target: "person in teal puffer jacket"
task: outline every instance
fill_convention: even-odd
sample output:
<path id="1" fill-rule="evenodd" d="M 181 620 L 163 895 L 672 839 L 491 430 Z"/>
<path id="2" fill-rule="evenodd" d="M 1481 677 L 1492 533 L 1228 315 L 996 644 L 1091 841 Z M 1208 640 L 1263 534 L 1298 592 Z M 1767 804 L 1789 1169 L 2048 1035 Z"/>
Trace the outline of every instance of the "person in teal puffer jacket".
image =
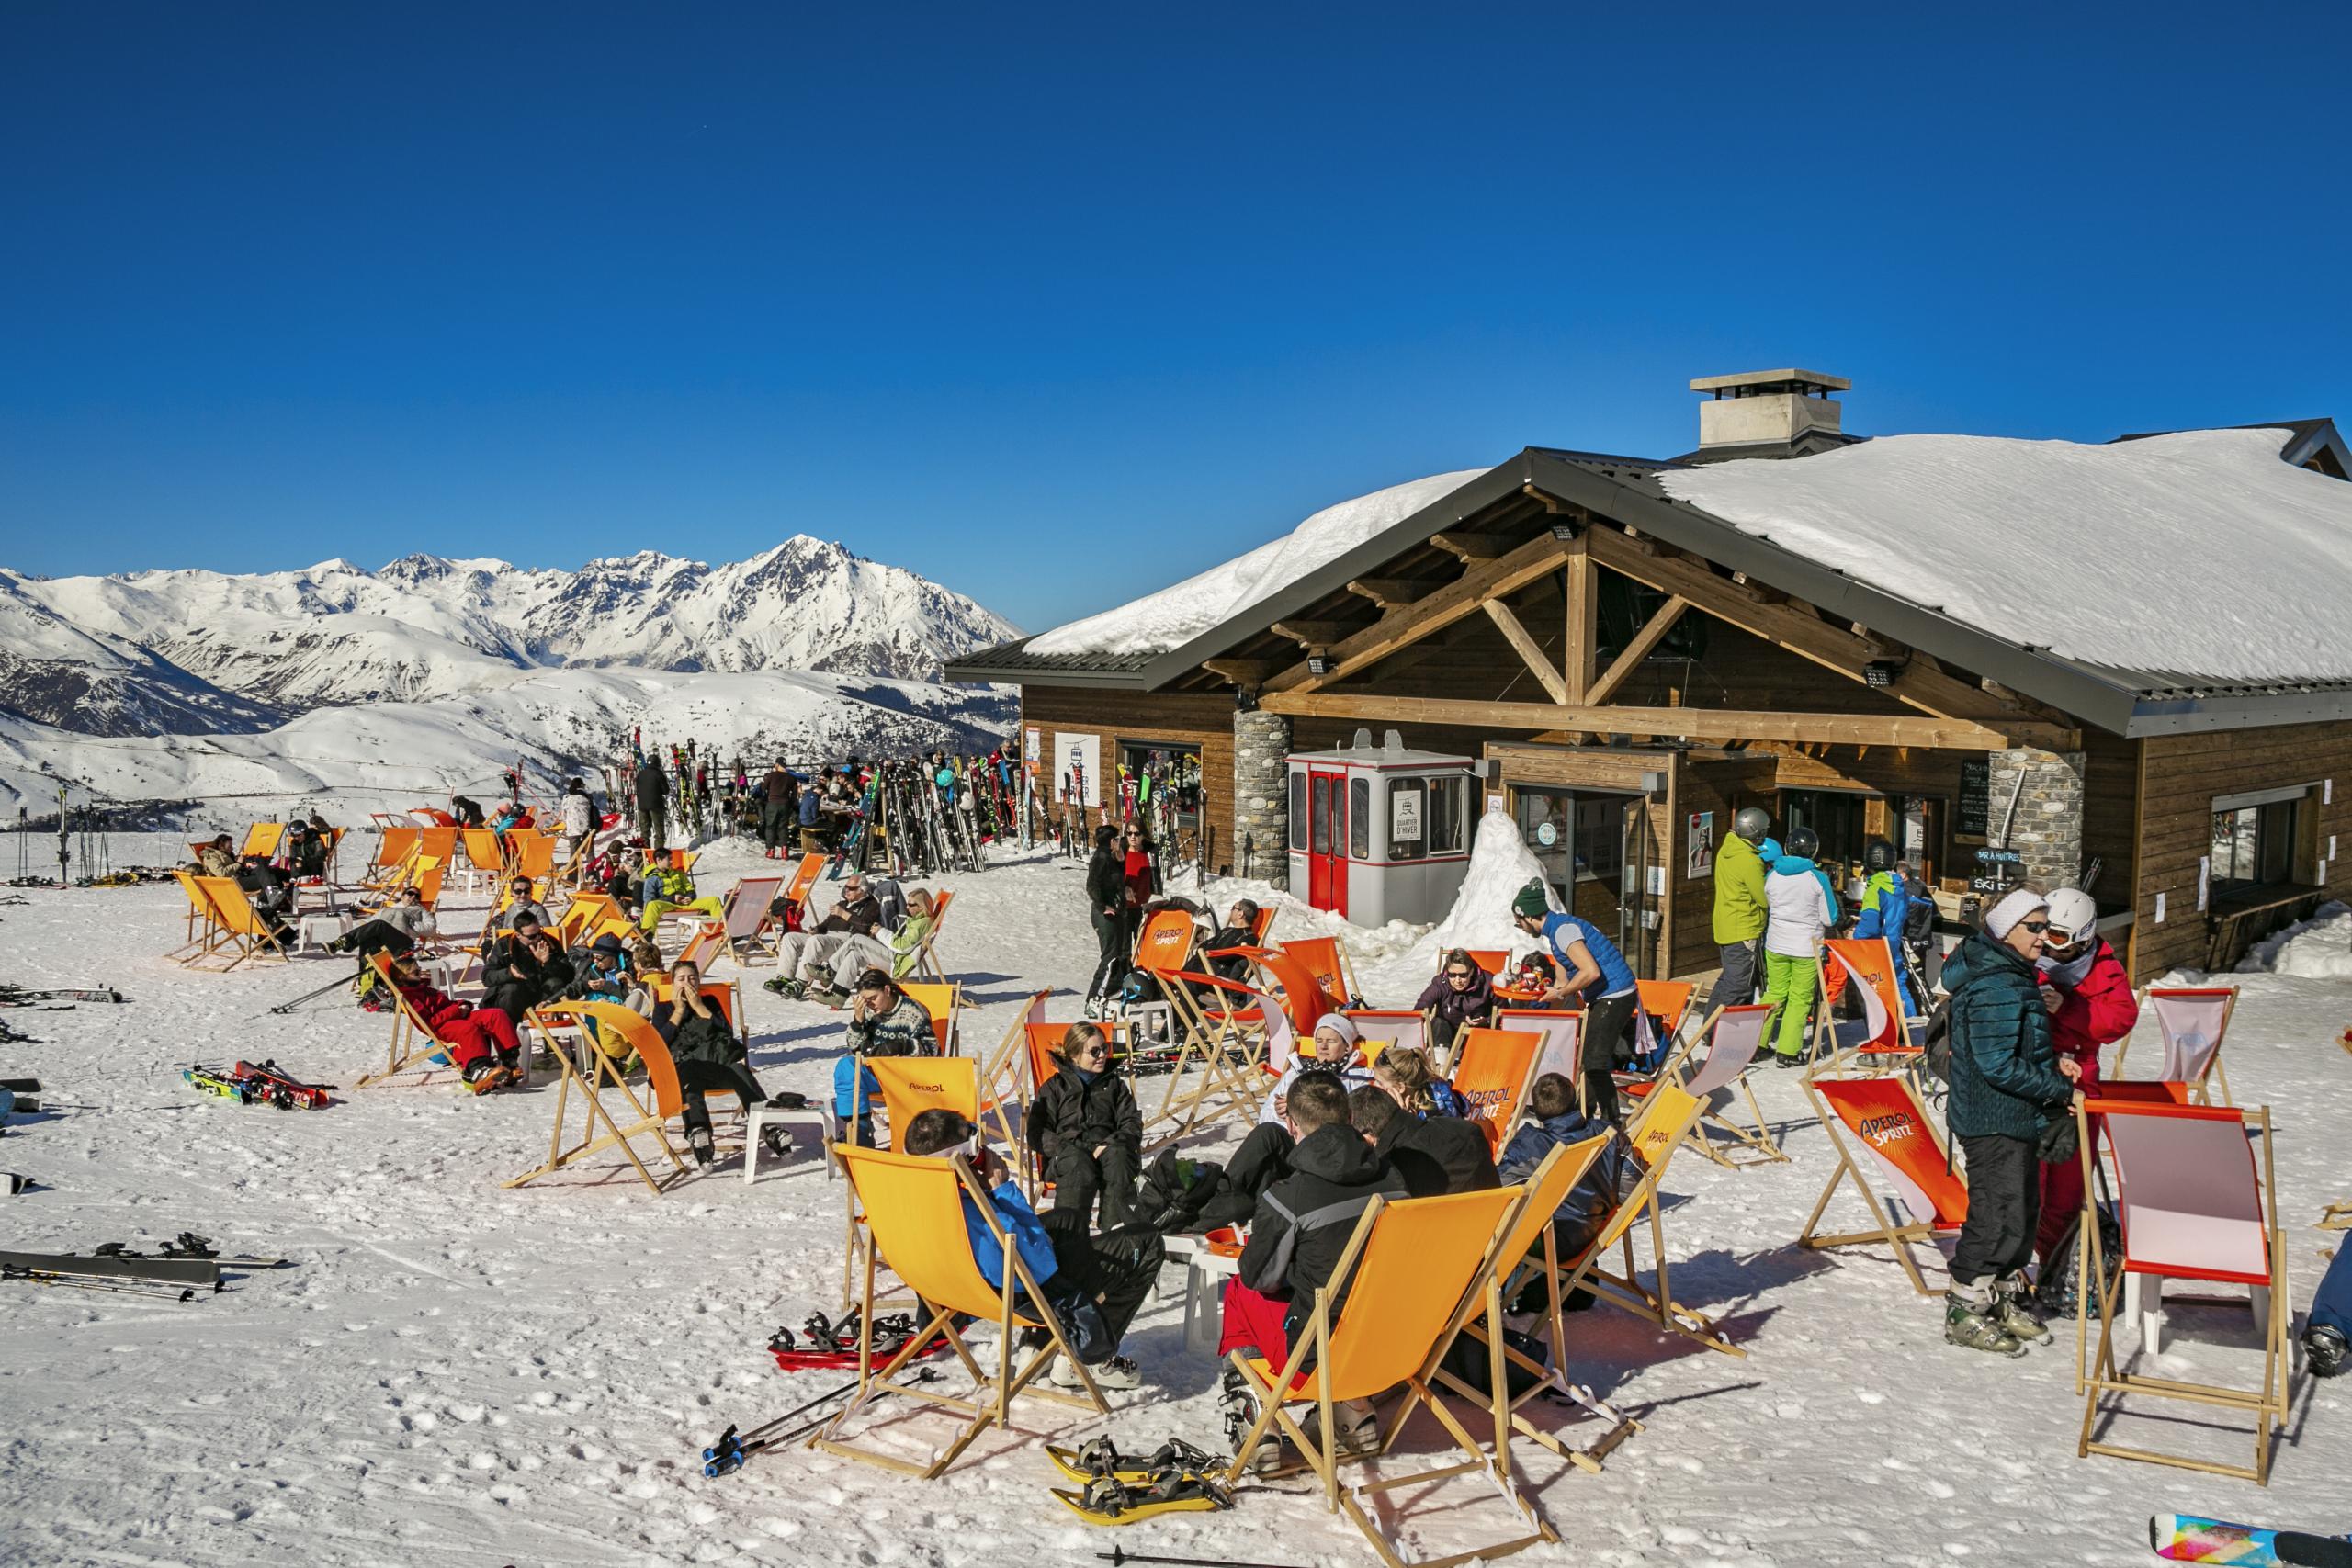
<path id="1" fill-rule="evenodd" d="M 2049 922 L 2044 895 L 2024 887 L 2005 896 L 1944 964 L 1943 980 L 1951 997 L 1948 1127 L 1965 1157 L 1970 1205 L 1951 1268 L 1945 1337 L 1957 1346 L 2016 1355 L 2027 1340 L 2048 1343 L 2050 1333 L 2025 1304 L 2024 1266 L 2030 1258 L 2037 1227 L 2040 1141 L 2044 1131 L 2068 1111 L 2077 1064 L 2057 1055 L 2037 964 Z"/>

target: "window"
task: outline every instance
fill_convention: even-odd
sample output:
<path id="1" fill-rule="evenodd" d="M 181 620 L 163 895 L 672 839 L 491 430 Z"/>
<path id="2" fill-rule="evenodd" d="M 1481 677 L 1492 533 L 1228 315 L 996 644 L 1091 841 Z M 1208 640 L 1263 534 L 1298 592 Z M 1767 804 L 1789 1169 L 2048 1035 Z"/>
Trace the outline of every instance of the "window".
<path id="1" fill-rule="evenodd" d="M 2288 797 L 2239 802 L 2245 797 L 2230 797 L 2215 802 L 2210 842 L 2211 895 L 2216 898 L 2270 886 L 2292 885 L 2296 880 L 2296 863 L 2308 790 L 2297 790 Z"/>
<path id="2" fill-rule="evenodd" d="M 1289 776 L 1288 847 L 1292 852 L 1305 852 L 1307 844 L 1307 775 L 1302 771 L 1293 771 Z"/>
<path id="3" fill-rule="evenodd" d="M 1369 778 L 1354 777 L 1349 784 L 1349 853 L 1354 860 L 1366 861 L 1372 859 L 1372 784 Z"/>
<path id="4" fill-rule="evenodd" d="M 1464 851 L 1467 817 L 1466 806 L 1472 780 L 1457 776 L 1428 779 L 1428 799 L 1425 818 L 1428 852 L 1432 855 L 1459 854 Z"/>
<path id="5" fill-rule="evenodd" d="M 1391 776 L 1389 783 L 1389 858 L 1393 863 L 1418 860 L 1429 854 L 1429 784 L 1432 782 L 1415 777 Z"/>
<path id="6" fill-rule="evenodd" d="M 1310 852 L 1317 855 L 1327 855 L 1332 852 L 1330 827 L 1331 780 L 1327 774 L 1311 776 L 1310 838 Z"/>
<path id="7" fill-rule="evenodd" d="M 1811 829 L 1820 841 L 1816 863 L 1826 868 L 1860 861 L 1866 842 L 1865 819 L 1866 795 L 1827 790 L 1782 790 L 1780 794 L 1782 843 L 1798 828 Z"/>

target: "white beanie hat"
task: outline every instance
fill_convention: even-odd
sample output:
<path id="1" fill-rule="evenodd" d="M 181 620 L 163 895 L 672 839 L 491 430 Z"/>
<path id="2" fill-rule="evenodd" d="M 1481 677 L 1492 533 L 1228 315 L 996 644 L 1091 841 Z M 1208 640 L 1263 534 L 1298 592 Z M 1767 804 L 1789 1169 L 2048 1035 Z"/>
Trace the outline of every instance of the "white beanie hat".
<path id="1" fill-rule="evenodd" d="M 1315 1032 L 1319 1033 L 1327 1032 L 1337 1035 L 1343 1043 L 1352 1046 L 1361 1045 L 1360 1032 L 1355 1024 L 1341 1012 L 1330 1011 L 1325 1013 L 1317 1022 Z"/>
<path id="2" fill-rule="evenodd" d="M 2020 887 L 2008 893 L 1996 905 L 1984 922 L 1984 930 L 1996 940 L 2005 940 L 2018 924 L 2035 910 L 2047 910 L 2046 897 L 2029 888 Z"/>

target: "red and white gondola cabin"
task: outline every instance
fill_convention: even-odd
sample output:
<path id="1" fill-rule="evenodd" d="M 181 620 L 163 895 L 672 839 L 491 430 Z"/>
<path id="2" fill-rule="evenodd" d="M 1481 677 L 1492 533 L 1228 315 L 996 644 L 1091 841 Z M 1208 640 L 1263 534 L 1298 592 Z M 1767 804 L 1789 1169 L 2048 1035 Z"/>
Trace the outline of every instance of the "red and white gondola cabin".
<path id="1" fill-rule="evenodd" d="M 1441 919 L 1450 910 L 1466 874 L 1479 790 L 1478 767 L 1469 757 L 1412 750 L 1393 729 L 1375 749 L 1368 730 L 1358 730 L 1351 747 L 1287 756 L 1290 888 L 1306 895 L 1313 907 L 1337 913 L 1360 926 L 1375 927 L 1396 919 L 1419 923 Z"/>

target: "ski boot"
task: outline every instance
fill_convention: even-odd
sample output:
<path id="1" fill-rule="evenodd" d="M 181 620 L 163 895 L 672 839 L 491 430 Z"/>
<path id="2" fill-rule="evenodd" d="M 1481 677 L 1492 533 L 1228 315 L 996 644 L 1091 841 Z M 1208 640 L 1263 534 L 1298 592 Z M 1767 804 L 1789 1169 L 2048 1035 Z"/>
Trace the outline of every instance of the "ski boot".
<path id="1" fill-rule="evenodd" d="M 1133 1390 L 1142 1385 L 1137 1363 L 1127 1358 L 1114 1355 L 1086 1369 L 1099 1389 L 1108 1391 Z M 1065 1389 L 1077 1389 L 1082 1386 L 1076 1366 L 1068 1356 L 1056 1359 L 1047 1378 L 1054 1386 Z"/>
<path id="2" fill-rule="evenodd" d="M 2002 1330 L 2022 1344 L 2051 1344 L 2054 1337 L 2042 1319 L 2032 1308 L 2030 1289 L 2021 1274 L 2012 1274 L 1995 1283 L 1994 1290 L 1994 1307 L 1990 1315 Z"/>
<path id="3" fill-rule="evenodd" d="M 2017 1358 L 2025 1354 L 2024 1346 L 1992 1316 L 1994 1305 L 1989 1290 L 1974 1300 L 1955 1291 L 1947 1293 L 1946 1339 L 1951 1345 Z"/>
<path id="4" fill-rule="evenodd" d="M 508 1079 L 506 1070 L 492 1058 L 483 1057 L 468 1064 L 461 1073 L 462 1082 L 469 1090 L 478 1096 L 492 1092 L 504 1086 Z"/>
<path id="5" fill-rule="evenodd" d="M 715 1156 L 714 1142 L 710 1129 L 706 1126 L 697 1126 L 687 1131 L 686 1143 L 698 1166 L 707 1167 L 713 1163 Z"/>
<path id="6" fill-rule="evenodd" d="M 2346 1335 L 2333 1326 L 2320 1325 L 2308 1327 L 2302 1338 L 2307 1370 L 2312 1378 L 2326 1379 L 2341 1376 L 2346 1369 L 2348 1347 Z"/>
<path id="7" fill-rule="evenodd" d="M 1242 1373 L 1230 1365 L 1222 1371 L 1219 1402 L 1220 1412 L 1229 1448 L 1238 1455 L 1244 1441 L 1260 1416 L 1261 1409 L 1257 1394 Z"/>

